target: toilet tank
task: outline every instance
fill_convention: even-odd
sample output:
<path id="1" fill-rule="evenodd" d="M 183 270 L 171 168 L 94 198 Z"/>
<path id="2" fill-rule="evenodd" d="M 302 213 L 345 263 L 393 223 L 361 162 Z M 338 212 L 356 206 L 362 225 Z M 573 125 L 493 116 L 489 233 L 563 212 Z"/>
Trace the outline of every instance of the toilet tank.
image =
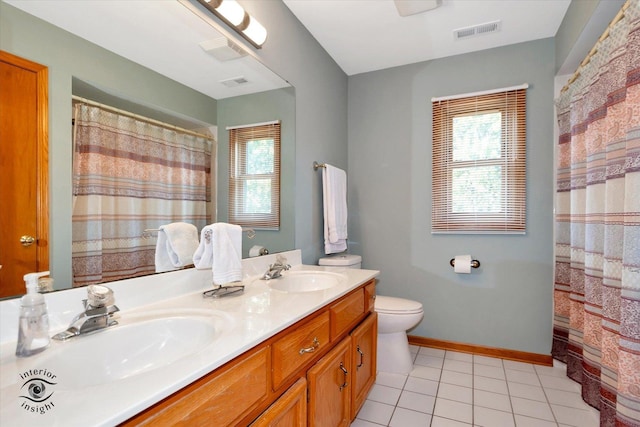
<path id="1" fill-rule="evenodd" d="M 360 269 L 362 259 L 360 255 L 348 254 L 338 254 L 334 255 L 325 257 L 319 259 L 319 266 L 347 267 L 346 268 Z"/>

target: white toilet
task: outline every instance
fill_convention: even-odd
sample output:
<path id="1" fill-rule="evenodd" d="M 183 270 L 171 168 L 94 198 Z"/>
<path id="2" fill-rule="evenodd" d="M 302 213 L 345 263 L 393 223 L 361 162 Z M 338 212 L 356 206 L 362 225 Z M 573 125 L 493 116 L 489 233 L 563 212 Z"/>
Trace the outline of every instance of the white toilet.
<path id="1" fill-rule="evenodd" d="M 405 374 L 409 374 L 413 367 L 413 361 L 410 353 L 406 331 L 414 327 L 422 320 L 424 313 L 422 304 L 416 301 L 400 298 L 377 295 L 375 302 L 375 310 L 378 314 L 377 368 L 378 371 Z"/>
<path id="2" fill-rule="evenodd" d="M 377 361 L 377 370 L 385 372 L 407 374 L 411 372 L 413 365 L 413 361 L 410 353 L 406 331 L 417 325 L 423 317 L 424 313 L 422 304 L 416 301 L 400 298 L 376 295 L 375 310 L 378 314 Z M 361 259 L 360 255 L 340 254 L 319 259 L 319 265 L 361 269 Z"/>

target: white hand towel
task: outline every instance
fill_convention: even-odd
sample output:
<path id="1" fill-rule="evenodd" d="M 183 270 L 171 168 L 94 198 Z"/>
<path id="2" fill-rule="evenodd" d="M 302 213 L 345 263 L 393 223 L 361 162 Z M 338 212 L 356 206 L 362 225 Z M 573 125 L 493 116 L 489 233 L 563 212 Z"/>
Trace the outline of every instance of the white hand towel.
<path id="1" fill-rule="evenodd" d="M 198 269 L 208 269 L 212 268 L 213 260 L 212 225 L 207 225 L 201 230 L 201 234 L 200 243 L 193 256 L 194 265 Z"/>
<path id="2" fill-rule="evenodd" d="M 215 223 L 212 226 L 213 262 L 213 284 L 220 285 L 227 283 L 242 280 L 242 229 L 240 226 L 226 223 Z"/>
<path id="3" fill-rule="evenodd" d="M 193 255 L 198 246 L 198 232 L 196 227 L 191 224 L 181 222 L 177 222 L 161 226 L 158 232 L 155 257 L 156 272 L 161 272 L 174 270 L 193 263 Z"/>
<path id="4" fill-rule="evenodd" d="M 323 201 L 324 223 L 324 231 L 325 253 L 328 254 L 342 252 L 347 249 L 347 218 L 348 214 L 347 207 L 347 183 L 345 171 L 325 163 L 322 173 L 323 175 Z"/>

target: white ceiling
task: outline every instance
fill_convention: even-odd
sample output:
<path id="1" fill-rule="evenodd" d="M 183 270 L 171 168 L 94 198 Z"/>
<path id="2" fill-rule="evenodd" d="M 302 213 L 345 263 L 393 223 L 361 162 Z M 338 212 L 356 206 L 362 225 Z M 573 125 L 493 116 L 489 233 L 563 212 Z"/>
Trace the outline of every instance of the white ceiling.
<path id="1" fill-rule="evenodd" d="M 16 7 L 122 56 L 216 99 L 220 99 L 284 87 L 288 84 L 251 56 L 222 62 L 209 55 L 199 46 L 200 42 L 214 39 L 221 36 L 220 26 L 212 20 L 202 8 L 190 1 L 131 0 L 127 1 L 99 0 L 82 1 L 72 0 L 2 0 Z M 226 88 L 220 81 L 244 76 L 250 83 L 232 88 Z"/>
<path id="2" fill-rule="evenodd" d="M 398 14 L 393 0 L 282 0 L 344 71 L 347 76 L 397 66 L 555 36 L 571 0 L 442 0 L 441 7 L 419 14 L 403 17 Z M 458 40 L 454 39 L 453 30 L 501 20 L 501 31 Z"/>
<path id="3" fill-rule="evenodd" d="M 555 36 L 571 0 L 442 0 L 440 7 L 420 14 L 400 17 L 392 0 L 282 0 L 349 76 L 355 74 L 548 37 Z M 282 87 L 289 85 L 250 55 L 236 60 L 221 62 L 204 52 L 199 46 L 200 42 L 213 39 L 223 34 L 239 39 L 212 19 L 195 0 L 128 0 L 1 0 L 216 99 L 220 99 Z M 585 37 L 580 50 L 563 72 L 572 73 L 624 0 L 608 0 L 600 3 L 599 9 L 611 9 L 600 13 L 607 21 L 602 23 L 594 22 L 594 27 L 602 24 L 594 38 Z M 452 33 L 455 29 L 501 20 L 501 31 L 456 41 Z M 228 89 L 220 81 L 241 76 L 247 78 L 251 84 Z M 238 0 L 244 2 L 266 0 Z"/>

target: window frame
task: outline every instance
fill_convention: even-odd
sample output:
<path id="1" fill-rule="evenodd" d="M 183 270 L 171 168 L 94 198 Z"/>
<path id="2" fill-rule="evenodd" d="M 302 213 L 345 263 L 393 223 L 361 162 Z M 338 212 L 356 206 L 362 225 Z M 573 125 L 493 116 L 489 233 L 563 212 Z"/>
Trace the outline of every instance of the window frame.
<path id="1" fill-rule="evenodd" d="M 228 222 L 242 226 L 265 230 L 279 230 L 280 224 L 280 172 L 281 150 L 281 124 L 279 120 L 273 122 L 261 123 L 227 128 L 229 136 L 229 193 Z M 274 146 L 273 172 L 265 174 L 247 174 L 247 147 L 250 142 L 264 139 L 273 140 Z M 242 208 L 246 205 L 245 192 L 246 184 L 249 179 L 269 179 L 271 191 L 271 207 L 269 213 L 244 213 Z"/>
<path id="2" fill-rule="evenodd" d="M 432 144 L 432 233 L 481 234 L 526 234 L 526 86 L 516 88 L 510 88 L 457 97 L 450 97 L 432 100 L 433 113 Z M 453 212 L 453 171 L 460 168 L 489 166 L 500 165 L 502 177 L 500 198 L 502 206 L 500 212 Z M 453 161 L 453 118 L 467 115 L 477 115 L 497 111 L 501 112 L 501 156 L 497 158 Z"/>

